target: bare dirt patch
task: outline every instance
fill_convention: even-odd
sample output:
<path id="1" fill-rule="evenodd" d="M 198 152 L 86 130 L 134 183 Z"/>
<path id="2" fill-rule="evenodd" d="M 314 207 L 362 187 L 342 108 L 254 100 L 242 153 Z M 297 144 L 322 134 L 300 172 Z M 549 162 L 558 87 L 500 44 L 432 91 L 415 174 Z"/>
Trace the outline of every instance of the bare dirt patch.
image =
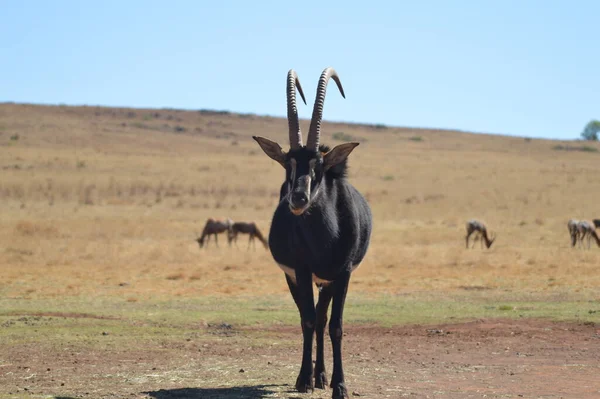
<path id="1" fill-rule="evenodd" d="M 538 398 L 598 398 L 600 394 L 600 330 L 594 323 L 570 323 L 523 319 L 519 320 L 484 320 L 455 324 L 401 326 L 388 328 L 370 325 L 347 325 L 344 341 L 344 349 L 347 384 L 353 396 L 374 398 L 421 397 L 460 398 L 479 397 L 496 398 L 515 397 Z M 59 397 L 120 398 L 127 397 L 166 399 L 173 398 L 199 398 L 203 399 L 329 397 L 330 391 L 316 391 L 311 395 L 300 395 L 292 389 L 299 366 L 301 351 L 299 327 L 238 327 L 225 324 L 207 326 L 177 339 L 167 335 L 150 340 L 140 340 L 128 346 L 115 345 L 110 337 L 100 336 L 93 342 L 53 342 L 34 344 L 30 342 L 1 347 L 0 360 L 0 395 L 34 396 L 41 394 Z M 328 359 L 331 352 L 326 347 Z"/>

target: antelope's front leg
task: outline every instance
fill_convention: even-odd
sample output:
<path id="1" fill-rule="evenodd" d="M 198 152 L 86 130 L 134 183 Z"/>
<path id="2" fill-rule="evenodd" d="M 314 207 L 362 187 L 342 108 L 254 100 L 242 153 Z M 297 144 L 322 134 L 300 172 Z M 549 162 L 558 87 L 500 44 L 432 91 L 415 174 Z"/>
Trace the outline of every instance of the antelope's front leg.
<path id="1" fill-rule="evenodd" d="M 300 392 L 311 392 L 314 390 L 313 375 L 312 351 L 313 339 L 315 330 L 316 316 L 312 286 L 312 274 L 308 271 L 297 272 L 296 277 L 295 295 L 295 299 L 299 309 L 301 318 L 301 324 L 303 335 L 303 350 L 302 363 L 300 371 L 296 381 L 296 389 Z"/>

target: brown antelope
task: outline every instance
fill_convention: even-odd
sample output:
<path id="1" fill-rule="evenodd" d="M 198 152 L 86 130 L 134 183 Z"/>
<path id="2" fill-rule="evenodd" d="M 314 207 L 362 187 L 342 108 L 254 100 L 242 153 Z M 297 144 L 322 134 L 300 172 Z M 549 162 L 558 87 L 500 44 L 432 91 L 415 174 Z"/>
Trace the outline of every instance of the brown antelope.
<path id="1" fill-rule="evenodd" d="M 249 236 L 248 246 L 247 249 L 249 249 L 251 243 L 254 244 L 254 248 L 256 248 L 254 239 L 257 238 L 259 239 L 266 249 L 268 249 L 268 245 L 267 241 L 254 222 L 234 222 L 231 227 L 228 234 L 228 239 L 230 243 L 233 242 L 237 245 L 237 237 L 239 233 L 248 234 Z"/>
<path id="2" fill-rule="evenodd" d="M 204 245 L 206 239 L 206 243 L 207 247 L 211 235 L 214 235 L 216 245 L 218 248 L 218 242 L 217 235 L 224 232 L 229 232 L 233 223 L 232 219 L 227 219 L 224 221 L 216 220 L 209 218 L 206 223 L 201 236 L 196 239 L 201 249 Z M 229 241 L 230 246 L 232 241 Z"/>
<path id="3" fill-rule="evenodd" d="M 466 225 L 467 236 L 465 237 L 466 241 L 466 248 L 469 249 L 469 237 L 475 233 L 473 243 L 473 247 L 475 246 L 475 242 L 478 238 L 482 239 L 480 240 L 481 246 L 483 246 L 483 241 L 485 241 L 486 248 L 490 248 L 494 241 L 496 237 L 489 238 L 488 236 L 487 229 L 484 223 L 476 220 L 469 220 Z"/>
<path id="4" fill-rule="evenodd" d="M 583 241 L 587 236 L 588 248 L 590 248 L 590 244 L 591 238 L 594 238 L 598 246 L 600 247 L 600 239 L 597 234 L 593 223 L 586 221 L 578 221 L 577 227 L 579 238 L 581 244 L 583 247 Z"/>

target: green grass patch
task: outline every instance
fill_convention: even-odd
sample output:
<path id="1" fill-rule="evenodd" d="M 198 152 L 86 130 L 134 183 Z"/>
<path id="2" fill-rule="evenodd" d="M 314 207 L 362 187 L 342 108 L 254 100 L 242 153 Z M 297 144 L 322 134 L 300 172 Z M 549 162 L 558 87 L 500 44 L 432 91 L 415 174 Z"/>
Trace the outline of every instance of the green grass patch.
<path id="1" fill-rule="evenodd" d="M 296 325 L 299 321 L 298 311 L 290 295 L 261 297 L 209 297 L 163 301 L 138 302 L 134 303 L 110 299 L 90 300 L 79 298 L 68 300 L 0 300 L 0 325 L 25 317 L 32 318 L 42 316 L 44 325 L 53 326 L 58 332 L 75 326 L 83 330 L 101 327 L 125 332 L 133 326 L 144 326 L 149 331 L 194 328 L 211 324 L 227 323 L 236 326 Z M 429 324 L 464 321 L 479 318 L 512 317 L 516 318 L 527 317 L 600 322 L 600 302 L 577 299 L 558 301 L 542 297 L 524 297 L 518 300 L 487 292 L 485 296 L 479 293 L 448 295 L 417 294 L 413 295 L 381 295 L 375 296 L 349 295 L 344 318 L 347 323 L 374 323 L 388 326 L 410 324 Z M 5 328 L 0 328 L 0 338 L 15 331 L 14 325 L 9 325 Z"/>
<path id="2" fill-rule="evenodd" d="M 503 311 L 515 310 L 514 309 L 514 307 L 509 305 L 502 305 L 498 307 L 498 310 Z"/>

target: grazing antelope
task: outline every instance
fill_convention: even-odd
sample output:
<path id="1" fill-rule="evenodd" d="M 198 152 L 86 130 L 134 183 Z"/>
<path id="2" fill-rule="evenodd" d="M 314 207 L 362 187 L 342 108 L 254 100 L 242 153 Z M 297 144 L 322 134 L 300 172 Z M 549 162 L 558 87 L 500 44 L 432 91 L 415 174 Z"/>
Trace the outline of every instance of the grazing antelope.
<path id="1" fill-rule="evenodd" d="M 579 232 L 578 225 L 579 221 L 574 219 L 570 219 L 568 222 L 568 228 L 571 240 L 571 243 L 572 247 L 575 247 L 577 242 L 578 242 L 579 236 Z"/>
<path id="2" fill-rule="evenodd" d="M 230 230 L 233 223 L 232 219 L 227 219 L 224 221 L 216 220 L 209 218 L 206 223 L 202 233 L 201 237 L 196 239 L 201 249 L 204 245 L 206 239 L 206 243 L 207 247 L 211 235 L 214 235 L 215 243 L 218 248 L 218 240 L 217 238 L 218 234 L 225 232 Z M 231 243 L 229 240 L 229 246 Z"/>
<path id="3" fill-rule="evenodd" d="M 587 221 L 579 221 L 577 225 L 579 236 L 580 241 L 582 245 L 585 238 L 587 237 L 588 249 L 590 248 L 590 244 L 591 238 L 594 238 L 598 246 L 600 247 L 600 239 L 597 234 L 595 230 L 594 224 Z"/>
<path id="4" fill-rule="evenodd" d="M 351 274 L 359 265 L 367 252 L 372 226 L 372 215 L 367 201 L 347 180 L 347 158 L 358 143 L 340 144 L 332 149 L 319 143 L 322 117 L 327 84 L 331 77 L 345 98 L 341 81 L 333 68 L 326 68 L 320 76 L 306 146 L 303 146 L 296 105 L 296 89 L 304 97 L 298 78 L 294 70 L 289 71 L 287 79 L 287 103 L 290 149 L 287 153 L 277 143 L 265 138 L 253 136 L 265 153 L 285 169 L 285 180 L 280 189 L 280 201 L 275 211 L 269 235 L 269 245 L 273 258 L 284 272 L 289 289 L 300 313 L 303 338 L 303 352 L 301 368 L 295 384 L 296 389 L 301 392 L 313 391 L 314 387 L 325 388 L 327 383 L 324 359 L 324 332 L 327 322 L 327 311 L 332 300 L 332 306 L 329 333 L 333 349 L 332 398 L 337 399 L 348 398 L 342 363 L 343 311 Z M 312 348 L 316 331 L 316 360 L 313 374 Z M 317 285 L 319 293 L 318 301 L 315 308 L 312 283 Z"/>
<path id="5" fill-rule="evenodd" d="M 487 228 L 484 223 L 476 220 L 469 220 L 466 225 L 467 236 L 465 237 L 466 241 L 466 248 L 469 249 L 469 237 L 474 233 L 473 247 L 475 246 L 475 242 L 478 238 L 482 239 L 480 240 L 481 246 L 483 246 L 483 241 L 485 241 L 486 248 L 490 248 L 494 241 L 496 237 L 488 238 Z"/>
<path id="6" fill-rule="evenodd" d="M 249 250 L 251 242 L 255 248 L 255 236 L 263 244 L 266 249 L 268 249 L 268 244 L 266 240 L 263 235 L 254 222 L 247 223 L 243 222 L 236 222 L 232 224 L 232 225 L 228 235 L 228 239 L 230 243 L 233 242 L 237 244 L 237 237 L 239 233 L 245 234 L 249 234 L 249 238 L 247 250 L 248 248 Z"/>

